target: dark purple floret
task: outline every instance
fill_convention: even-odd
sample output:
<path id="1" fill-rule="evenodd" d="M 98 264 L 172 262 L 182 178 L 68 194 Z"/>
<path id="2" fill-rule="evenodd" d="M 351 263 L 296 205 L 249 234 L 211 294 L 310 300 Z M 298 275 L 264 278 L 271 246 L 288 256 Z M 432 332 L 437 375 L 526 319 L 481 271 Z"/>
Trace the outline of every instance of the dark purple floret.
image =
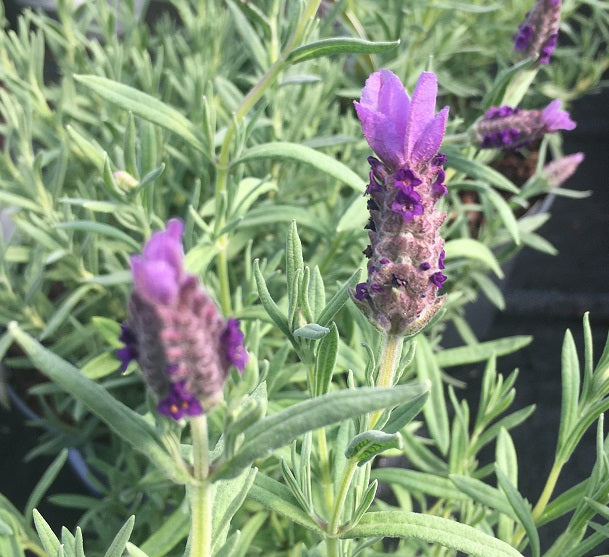
<path id="1" fill-rule="evenodd" d="M 513 37 L 515 43 L 514 48 L 521 51 L 526 50 L 530 42 L 533 37 L 534 30 L 531 25 L 525 24 L 521 24 L 518 29 L 518 31 Z"/>
<path id="2" fill-rule="evenodd" d="M 220 338 L 221 343 L 224 345 L 229 362 L 242 372 L 248 360 L 248 356 L 243 344 L 244 336 L 239 327 L 239 320 L 230 317 L 227 321 L 227 325 L 225 330 L 222 334 Z"/>
<path id="3" fill-rule="evenodd" d="M 370 245 L 369 244 L 363 252 L 362 252 L 368 259 L 372 257 L 372 246 Z"/>
<path id="4" fill-rule="evenodd" d="M 447 161 L 447 159 L 446 154 L 442 152 L 438 152 L 432 159 L 431 161 L 431 165 L 436 167 L 445 165 Z"/>
<path id="5" fill-rule="evenodd" d="M 431 267 L 431 266 L 429 262 L 425 261 L 426 262 L 422 262 L 419 267 L 421 271 L 426 271 L 430 269 Z"/>
<path id="6" fill-rule="evenodd" d="M 383 285 L 376 283 L 372 283 L 370 287 L 371 290 L 378 293 L 383 291 L 384 289 Z"/>
<path id="7" fill-rule="evenodd" d="M 366 229 L 370 230 L 374 232 L 376 231 L 376 226 L 374 220 L 371 218 L 369 218 L 368 223 L 363 227 Z"/>
<path id="8" fill-rule="evenodd" d="M 519 113 L 519 107 L 513 108 L 507 105 L 500 106 L 494 106 L 485 111 L 485 117 L 488 119 L 494 119 L 506 117 L 515 114 Z"/>
<path id="9" fill-rule="evenodd" d="M 548 39 L 543 46 L 539 58 L 539 63 L 544 64 L 548 64 L 551 56 L 557 46 L 557 42 L 558 34 L 552 34 Z"/>
<path id="10" fill-rule="evenodd" d="M 448 190 L 445 184 L 438 180 L 436 180 L 432 185 L 432 193 L 438 198 L 448 194 Z"/>
<path id="11" fill-rule="evenodd" d="M 396 172 L 394 180 L 394 186 L 400 190 L 408 195 L 413 188 L 421 184 L 422 180 L 416 177 L 414 173 L 409 169 L 401 168 Z"/>
<path id="12" fill-rule="evenodd" d="M 385 265 L 390 263 L 391 261 L 391 260 L 385 257 L 384 257 L 379 260 L 379 262 L 380 264 Z"/>
<path id="13" fill-rule="evenodd" d="M 410 192 L 398 191 L 398 192 L 392 204 L 391 208 L 393 212 L 400 214 L 405 222 L 409 222 L 415 216 L 423 214 L 423 206 L 420 201 L 422 201 L 418 193 L 414 192 L 411 187 Z"/>
<path id="14" fill-rule="evenodd" d="M 362 301 L 367 298 L 369 297 L 369 293 L 367 285 L 367 283 L 363 282 L 365 283 L 360 283 L 356 285 L 355 290 L 355 295 L 354 295 L 357 300 Z"/>
<path id="15" fill-rule="evenodd" d="M 444 282 L 447 278 L 442 272 L 438 271 L 438 272 L 434 273 L 430 276 L 430 280 L 438 289 L 442 288 Z"/>
<path id="16" fill-rule="evenodd" d="M 408 283 L 409 282 L 405 279 L 399 276 L 400 275 L 393 274 L 392 277 L 392 284 L 397 287 L 406 287 Z"/>
<path id="17" fill-rule="evenodd" d="M 164 399 L 160 401 L 157 407 L 158 411 L 163 415 L 178 420 L 185 416 L 195 416 L 203 413 L 202 406 L 195 396 L 187 391 L 185 385 L 185 380 L 180 382 L 172 383 L 169 395 Z"/>
<path id="18" fill-rule="evenodd" d="M 372 210 L 379 210 L 379 206 L 377 202 L 373 199 L 372 200 L 371 198 L 367 200 L 367 208 L 369 211 Z"/>
<path id="19" fill-rule="evenodd" d="M 484 148 L 512 148 L 516 146 L 522 146 L 522 144 L 519 145 L 519 141 L 521 134 L 519 130 L 515 128 L 507 128 L 502 130 L 496 130 L 483 135 L 481 142 L 481 146 Z"/>
<path id="20" fill-rule="evenodd" d="M 117 350 L 115 354 L 121 362 L 120 371 L 125 372 L 131 360 L 137 360 L 138 356 L 137 347 L 137 340 L 135 335 L 129 327 L 123 324 L 121 327 L 121 333 L 118 339 L 126 345 L 124 347 Z"/>
<path id="21" fill-rule="evenodd" d="M 370 170 L 369 177 L 369 183 L 366 188 L 364 194 L 369 194 L 382 191 L 382 187 L 381 186 L 377 181 L 375 177 L 374 172 L 373 170 Z"/>
<path id="22" fill-rule="evenodd" d="M 440 253 L 438 263 L 438 268 L 442 270 L 445 269 L 445 251 L 443 248 L 442 251 Z"/>

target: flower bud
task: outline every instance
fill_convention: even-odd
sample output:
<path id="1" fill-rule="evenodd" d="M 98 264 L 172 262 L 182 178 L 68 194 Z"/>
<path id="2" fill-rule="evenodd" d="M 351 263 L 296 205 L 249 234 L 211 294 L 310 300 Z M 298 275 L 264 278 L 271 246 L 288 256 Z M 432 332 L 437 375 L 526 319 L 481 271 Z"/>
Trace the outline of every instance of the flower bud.
<path id="1" fill-rule="evenodd" d="M 548 64 L 551 56 L 557 44 L 561 6 L 561 0 L 538 0 L 531 11 L 527 13 L 525 20 L 518 28 L 517 32 L 513 37 L 515 50 L 521 51 L 525 57 L 538 56 L 539 64 Z"/>
<path id="2" fill-rule="evenodd" d="M 243 345 L 243 337 L 237 320 L 223 318 L 211 298 L 194 276 L 187 274 L 183 267 L 184 254 L 181 241 L 184 224 L 178 219 L 169 220 L 165 231 L 154 233 L 144 248 L 142 255 L 131 256 L 131 264 L 134 286 L 129 305 L 129 317 L 122 329 L 120 340 L 126 345 L 116 353 L 122 363 L 121 367 L 124 371 L 131 360 L 137 360 L 147 384 L 159 399 L 158 407 L 159 413 L 177 420 L 186 415 L 195 416 L 214 405 L 221 397 L 224 382 L 231 364 L 242 371 L 247 361 L 247 354 Z"/>
<path id="3" fill-rule="evenodd" d="M 584 159 L 584 153 L 575 153 L 575 154 L 564 156 L 547 164 L 542 171 L 543 176 L 550 186 L 555 187 L 559 187 L 576 172 L 577 168 Z"/>
<path id="4" fill-rule="evenodd" d="M 560 130 L 571 130 L 576 127 L 576 123 L 570 119 L 569 113 L 561 108 L 561 100 L 553 100 L 544 110 L 526 110 L 518 108 L 512 108 L 508 106 L 492 107 L 486 111 L 484 118 L 478 121 L 474 127 L 474 135 L 482 148 L 519 149 L 541 138 L 547 133 L 553 133 Z"/>

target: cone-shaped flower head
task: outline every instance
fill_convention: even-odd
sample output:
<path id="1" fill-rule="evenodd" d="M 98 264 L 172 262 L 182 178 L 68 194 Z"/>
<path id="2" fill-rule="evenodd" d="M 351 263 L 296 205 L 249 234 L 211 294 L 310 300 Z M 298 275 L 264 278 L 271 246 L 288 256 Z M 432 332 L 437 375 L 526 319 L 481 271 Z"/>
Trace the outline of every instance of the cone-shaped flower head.
<path id="1" fill-rule="evenodd" d="M 379 158 L 370 157 L 370 182 L 365 193 L 369 195 L 370 220 L 368 224 L 370 244 L 364 253 L 369 259 L 367 281 L 357 285 L 352 295 L 359 307 L 375 325 L 393 335 L 410 336 L 420 331 L 439 310 L 445 299 L 437 294 L 446 279 L 444 273 L 444 241 L 438 233 L 446 215 L 437 210 L 436 203 L 447 192 L 443 167 L 446 157 L 438 151 L 445 131 L 448 108 L 435 112 L 437 81 L 435 74 L 428 72 L 421 73 L 411 99 L 407 94 L 398 77 L 388 70 L 381 70 L 368 77 L 359 102 L 354 103 L 366 140 Z"/>
<path id="2" fill-rule="evenodd" d="M 551 187 L 559 187 L 576 172 L 577 168 L 584 159 L 584 154 L 580 152 L 562 157 L 547 164 L 541 173 Z"/>
<path id="3" fill-rule="evenodd" d="M 561 0 L 537 0 L 532 10 L 527 13 L 525 20 L 518 28 L 517 33 L 513 36 L 515 50 L 521 51 L 525 57 L 538 56 L 538 62 L 542 64 L 548 64 L 551 56 L 557 44 L 561 6 Z"/>
<path id="4" fill-rule="evenodd" d="M 484 118 L 478 121 L 474 128 L 476 138 L 482 148 L 519 149 L 538 139 L 542 138 L 546 133 L 552 133 L 562 130 L 571 130 L 576 127 L 576 123 L 572 121 L 568 112 L 561 109 L 561 100 L 553 100 L 544 110 L 526 110 L 518 108 L 512 108 L 508 106 L 492 107 L 486 111 Z"/>
<path id="5" fill-rule="evenodd" d="M 221 396 L 224 381 L 232 364 L 242 371 L 247 361 L 247 354 L 243 345 L 243 337 L 236 319 L 223 319 L 213 301 L 194 276 L 187 274 L 183 266 L 184 255 L 182 245 L 183 222 L 174 218 L 168 222 L 166 230 L 154 233 L 145 246 L 141 255 L 132 256 L 131 263 L 134 285 L 129 305 L 129 316 L 120 337 L 126 346 L 116 352 L 122 363 L 121 367 L 124 371 L 131 360 L 136 359 L 148 384 L 159 400 L 158 409 L 160 413 L 177 420 L 186 415 L 192 416 L 200 414 L 215 403 Z"/>

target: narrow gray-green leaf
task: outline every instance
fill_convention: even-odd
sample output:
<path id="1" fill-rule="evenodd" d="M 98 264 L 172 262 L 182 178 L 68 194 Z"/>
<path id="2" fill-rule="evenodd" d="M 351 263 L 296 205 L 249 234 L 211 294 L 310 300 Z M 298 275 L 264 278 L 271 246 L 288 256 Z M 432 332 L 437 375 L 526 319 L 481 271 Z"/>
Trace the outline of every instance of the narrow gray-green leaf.
<path id="1" fill-rule="evenodd" d="M 46 326 L 40 335 L 40 340 L 43 340 L 53 334 L 69 316 L 72 312 L 74 308 L 86 295 L 93 287 L 92 285 L 83 285 L 71 292 L 66 299 L 62 301 L 47 323 Z"/>
<path id="2" fill-rule="evenodd" d="M 126 549 L 127 555 L 129 555 L 129 557 L 151 557 L 145 552 L 130 542 L 127 542 L 125 549 Z"/>
<path id="3" fill-rule="evenodd" d="M 571 435 L 574 424 L 577 420 L 580 379 L 580 371 L 577 351 L 571 331 L 567 329 L 564 338 L 562 347 L 561 362 L 562 371 L 561 375 L 562 385 L 562 394 L 560 424 L 558 439 L 558 452 L 560 453 L 565 446 L 567 438 Z"/>
<path id="4" fill-rule="evenodd" d="M 426 403 L 430 393 L 426 393 L 414 404 L 408 404 L 404 406 L 400 406 L 393 410 L 390 417 L 387 422 L 382 428 L 383 431 L 389 433 L 394 433 L 401 430 L 419 413 Z"/>
<path id="5" fill-rule="evenodd" d="M 32 515 L 33 510 L 40 502 L 45 494 L 57 477 L 67 458 L 68 450 L 64 448 L 53 461 L 41 477 L 32 491 L 25 506 L 24 515 L 28 521 Z"/>
<path id="6" fill-rule="evenodd" d="M 267 52 L 262 43 L 258 34 L 252 26 L 247 18 L 235 3 L 231 0 L 227 0 L 227 4 L 231 12 L 232 18 L 237 30 L 240 35 L 242 40 L 240 44 L 248 46 L 253 58 L 256 62 L 261 70 L 265 70 L 268 63 L 268 57 Z"/>
<path id="7" fill-rule="evenodd" d="M 501 428 L 498 435 L 496 445 L 496 464 L 501 469 L 512 484 L 516 487 L 518 486 L 518 464 L 516 450 L 512 439 L 507 429 Z"/>
<path id="8" fill-rule="evenodd" d="M 327 393 L 331 384 L 334 367 L 336 364 L 338 353 L 339 334 L 335 323 L 332 323 L 328 334 L 320 341 L 316 356 L 314 376 L 314 396 L 319 396 Z"/>
<path id="9" fill-rule="evenodd" d="M 60 545 L 59 539 L 56 537 L 51 528 L 36 508 L 33 513 L 35 528 L 44 549 L 49 555 L 55 555 L 59 549 Z"/>
<path id="10" fill-rule="evenodd" d="M 436 516 L 404 511 L 385 511 L 368 513 L 363 517 L 358 525 L 343 534 L 343 538 L 353 538 L 375 536 L 413 538 L 432 544 L 438 544 L 454 550 L 463 552 L 473 557 L 522 557 L 521 553 L 506 543 L 468 525 L 462 524 L 452 520 Z"/>
<path id="11" fill-rule="evenodd" d="M 532 340 L 532 336 L 519 335 L 495 340 L 443 350 L 435 355 L 437 363 L 441 368 L 474 363 L 487 360 L 493 355 L 502 356 L 516 351 L 529 344 Z"/>
<path id="12" fill-rule="evenodd" d="M 410 402 L 414 403 L 429 389 L 428 385 L 413 384 L 387 388 L 371 388 L 367 387 L 332 392 L 322 396 L 301 402 L 259 421 L 244 432 L 245 441 L 233 458 L 220 465 L 214 474 L 216 478 L 231 476 L 257 459 L 269 455 L 272 451 L 289 443 L 304 433 L 353 417 L 359 416 L 374 411 Z"/>
<path id="13" fill-rule="evenodd" d="M 532 557 L 539 557 L 540 553 L 540 544 L 538 532 L 531 514 L 530 507 L 504 472 L 496 465 L 495 470 L 498 482 L 500 487 L 505 494 L 516 515 L 521 523 L 529 539 L 532 553 Z"/>
<path id="14" fill-rule="evenodd" d="M 417 376 L 420 381 L 430 381 L 431 385 L 430 402 L 422 408 L 431 436 L 436 443 L 442 454 L 446 455 L 450 443 L 449 422 L 443 384 L 441 374 L 440 368 L 428 342 L 424 336 L 420 335 L 418 339 L 415 357 Z"/>
<path id="15" fill-rule="evenodd" d="M 9 330 L 15 340 L 26 353 L 35 367 L 46 375 L 57 385 L 85 405 L 104 422 L 119 436 L 148 458 L 169 477 L 179 482 L 186 482 L 188 478 L 187 474 L 164 449 L 156 439 L 153 427 L 141 416 L 118 401 L 101 386 L 82 375 L 79 370 L 44 347 L 22 330 L 14 322 L 9 325 Z"/>
<path id="16" fill-rule="evenodd" d="M 488 485 L 478 479 L 466 476 L 455 474 L 451 474 L 450 479 L 457 487 L 461 491 L 475 501 L 482 504 L 490 509 L 494 509 L 512 518 L 517 519 L 516 515 L 503 492 L 498 489 Z"/>
<path id="17" fill-rule="evenodd" d="M 190 526 L 190 514 L 187 501 L 184 501 L 180 506 L 169 515 L 165 516 L 162 524 L 144 543 L 140 544 L 140 549 L 146 553 L 149 557 L 163 557 L 187 537 Z"/>
<path id="18" fill-rule="evenodd" d="M 292 339 L 292 334 L 287 319 L 283 314 L 272 298 L 268 290 L 265 279 L 260 270 L 258 259 L 255 259 L 253 266 L 254 274 L 259 296 L 262 304 L 271 319 L 284 334 L 287 338 Z"/>
<path id="19" fill-rule="evenodd" d="M 268 509 L 310 529 L 320 531 L 319 527 L 300 507 L 290 491 L 287 487 L 275 480 L 259 472 L 248 494 L 248 498 L 253 500 L 261 504 Z"/>
<path id="20" fill-rule="evenodd" d="M 519 190 L 513 183 L 502 174 L 490 167 L 479 162 L 466 157 L 453 147 L 448 146 L 444 146 L 443 149 L 447 157 L 447 165 L 461 172 L 470 177 L 478 179 L 514 194 L 518 194 Z"/>
<path id="21" fill-rule="evenodd" d="M 450 240 L 445 243 L 445 250 L 447 260 L 458 258 L 474 259 L 483 263 L 492 270 L 499 278 L 503 278 L 503 273 L 495 256 L 486 245 L 476 240 L 469 238 L 461 238 Z"/>
<path id="22" fill-rule="evenodd" d="M 246 470 L 238 477 L 230 480 L 216 482 L 214 485 L 215 490 L 214 497 L 214 510 L 212 520 L 212 538 L 213 542 L 212 551 L 213 552 L 224 544 L 228 534 L 232 519 L 243 503 L 255 479 L 257 468 Z"/>
<path id="23" fill-rule="evenodd" d="M 199 135 L 199 129 L 176 109 L 149 95 L 129 86 L 100 76 L 90 75 L 74 75 L 75 80 L 94 91 L 107 101 L 148 121 L 158 125 L 176 134 L 194 148 L 211 159 Z"/>
<path id="24" fill-rule="evenodd" d="M 367 488 L 362 497 L 360 502 L 358 506 L 354 512 L 350 522 L 354 526 L 358 524 L 373 502 L 375 498 L 378 485 L 378 480 L 374 480 Z"/>
<path id="25" fill-rule="evenodd" d="M 117 228 L 113 226 L 98 222 L 92 221 L 70 221 L 60 223 L 56 226 L 61 229 L 68 230 L 76 230 L 110 238 L 124 242 L 127 246 L 136 250 L 140 249 L 140 244 L 129 235 Z"/>
<path id="26" fill-rule="evenodd" d="M 349 167 L 330 156 L 303 145 L 295 143 L 283 142 L 272 142 L 258 145 L 257 145 L 243 152 L 239 160 L 233 164 L 237 164 L 257 159 L 276 158 L 285 158 L 294 160 L 311 166 L 348 185 L 356 191 L 363 193 L 364 185 L 362 178 L 352 171 Z"/>
<path id="27" fill-rule="evenodd" d="M 296 303 L 291 287 L 297 270 L 303 271 L 304 267 L 302 247 L 297 228 L 296 221 L 292 221 L 290 224 L 286 240 L 286 274 L 288 289 L 289 303 L 289 307 Z"/>
<path id="28" fill-rule="evenodd" d="M 480 195 L 486 196 L 497 211 L 507 230 L 512 237 L 516 245 L 520 245 L 520 236 L 518 223 L 511 208 L 502 196 L 494 190 L 490 188 Z"/>
<path id="29" fill-rule="evenodd" d="M 361 273 L 361 269 L 357 269 L 330 300 L 321 312 L 317 321 L 320 325 L 324 326 L 328 325 L 333 318 L 343 306 L 349 298 L 349 289 L 355 286 Z"/>
<path id="30" fill-rule="evenodd" d="M 135 516 L 131 515 L 116 535 L 104 556 L 105 557 L 122 557 L 126 545 L 131 535 L 135 521 Z"/>
<path id="31" fill-rule="evenodd" d="M 409 492 L 422 493 L 441 499 L 447 499 L 453 501 L 464 500 L 468 500 L 468 497 L 456 487 L 450 479 L 437 475 L 404 468 L 379 468 L 371 471 L 371 478 L 385 483 L 398 485 L 404 488 Z"/>
<path id="32" fill-rule="evenodd" d="M 374 42 L 352 37 L 337 37 L 333 38 L 323 39 L 297 48 L 290 53 L 286 59 L 288 63 L 293 64 L 320 57 L 336 54 L 370 54 L 384 52 L 396 48 L 400 42 L 399 40 L 390 42 Z"/>

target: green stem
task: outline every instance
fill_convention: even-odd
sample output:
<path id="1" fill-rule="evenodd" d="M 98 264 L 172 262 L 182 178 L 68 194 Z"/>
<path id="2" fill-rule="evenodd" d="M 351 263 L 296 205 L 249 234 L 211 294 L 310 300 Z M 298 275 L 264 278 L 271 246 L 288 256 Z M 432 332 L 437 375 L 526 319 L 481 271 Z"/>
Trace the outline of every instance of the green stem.
<path id="1" fill-rule="evenodd" d="M 357 459 L 350 459 L 346 462 L 345 467 L 337 495 L 328 527 L 328 533 L 334 538 L 338 533 L 340 525 L 340 521 L 347 496 L 353 477 L 357 468 Z"/>
<path id="2" fill-rule="evenodd" d="M 556 461 L 551 470 L 541 495 L 532 512 L 532 517 L 534 521 L 538 520 L 544 511 L 549 501 L 554 490 L 563 466 L 564 462 Z"/>
<path id="3" fill-rule="evenodd" d="M 216 182 L 215 193 L 217 217 L 215 231 L 221 230 L 226 223 L 226 211 L 220 211 L 223 196 L 227 188 L 230 165 L 230 151 L 235 133 L 238 126 L 253 106 L 260 100 L 267 89 L 274 81 L 287 64 L 286 59 L 289 54 L 300 42 L 310 20 L 315 16 L 321 0 L 309 0 L 304 10 L 291 39 L 279 57 L 268 69 L 262 77 L 246 95 L 236 110 L 229 125 L 221 148 L 216 167 Z M 223 237 L 224 249 L 217 258 L 217 269 L 220 280 L 220 296 L 222 309 L 225 314 L 231 314 L 230 287 L 228 276 L 228 261 L 226 255 L 228 244 L 227 238 Z"/>
<path id="4" fill-rule="evenodd" d="M 537 522 L 545 510 L 549 502 L 556 485 L 563 466 L 564 466 L 564 462 L 560 461 L 555 461 L 549 474 L 546 483 L 538 501 L 532 511 L 532 517 L 534 522 Z M 520 526 L 514 534 L 512 546 L 516 547 L 521 542 L 525 534 L 524 529 Z"/>
<path id="5" fill-rule="evenodd" d="M 191 488 L 191 521 L 190 544 L 190 557 L 211 557 L 213 495 L 211 485 L 208 481 L 209 469 L 209 456 L 207 423 L 206 414 L 202 415 L 192 418 L 190 422 L 192 438 L 194 475 L 195 483 Z"/>
<path id="6" fill-rule="evenodd" d="M 401 353 L 403 337 L 392 335 L 388 335 L 384 344 L 380 362 L 379 374 L 377 380 L 377 387 L 389 387 L 393 386 L 395 372 Z M 373 429 L 382 414 L 382 410 L 378 410 L 371 414 L 370 421 L 370 429 Z"/>
<path id="7" fill-rule="evenodd" d="M 322 478 L 322 488 L 327 511 L 329 513 L 333 507 L 333 500 L 334 496 L 333 491 L 333 484 L 330 469 L 330 464 L 329 453 L 327 445 L 326 433 L 324 428 L 320 428 L 317 432 L 318 447 L 319 453 L 319 459 Z"/>

